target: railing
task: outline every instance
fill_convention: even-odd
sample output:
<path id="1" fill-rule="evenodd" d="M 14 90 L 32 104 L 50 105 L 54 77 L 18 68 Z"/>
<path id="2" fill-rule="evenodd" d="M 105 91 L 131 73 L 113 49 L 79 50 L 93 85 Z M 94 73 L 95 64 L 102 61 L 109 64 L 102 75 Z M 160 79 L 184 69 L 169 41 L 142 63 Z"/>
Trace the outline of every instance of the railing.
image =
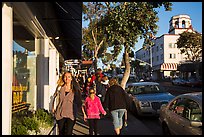
<path id="1" fill-rule="evenodd" d="M 49 135 L 53 134 L 51 135 L 57 135 L 57 130 L 56 132 L 57 128 L 57 123 L 55 119 L 54 121 L 54 125 L 48 134 Z"/>

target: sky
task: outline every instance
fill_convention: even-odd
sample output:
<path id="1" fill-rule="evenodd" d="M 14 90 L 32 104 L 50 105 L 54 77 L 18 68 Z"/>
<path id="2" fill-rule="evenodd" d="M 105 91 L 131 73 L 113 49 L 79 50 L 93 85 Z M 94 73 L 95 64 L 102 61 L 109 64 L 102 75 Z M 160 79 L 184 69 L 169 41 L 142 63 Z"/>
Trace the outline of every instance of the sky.
<path id="1" fill-rule="evenodd" d="M 170 11 L 165 11 L 164 7 L 159 8 L 156 10 L 160 13 L 158 13 L 159 20 L 157 24 L 159 28 L 157 34 L 154 36 L 158 37 L 162 36 L 164 34 L 168 34 L 169 28 L 169 21 L 171 18 L 173 16 L 181 14 L 185 14 L 189 15 L 191 19 L 191 23 L 194 29 L 199 32 L 202 33 L 202 2 L 172 2 L 172 10 Z M 138 49 L 142 48 L 143 40 L 138 40 L 138 42 L 135 46 L 135 51 L 140 50 Z M 87 25 L 88 23 L 82 21 L 82 27 L 88 26 Z"/>

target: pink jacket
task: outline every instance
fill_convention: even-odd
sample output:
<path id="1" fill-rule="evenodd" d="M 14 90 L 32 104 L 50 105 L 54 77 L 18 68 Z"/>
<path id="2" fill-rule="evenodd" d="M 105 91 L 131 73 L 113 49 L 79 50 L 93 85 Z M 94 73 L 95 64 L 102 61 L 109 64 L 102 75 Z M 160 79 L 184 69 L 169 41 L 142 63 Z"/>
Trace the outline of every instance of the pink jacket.
<path id="1" fill-rule="evenodd" d="M 100 111 L 103 115 L 105 112 L 105 111 L 101 103 L 100 98 L 95 95 L 95 97 L 93 101 L 89 96 L 86 98 L 84 104 L 85 102 L 85 108 L 88 120 L 89 119 L 100 119 Z"/>

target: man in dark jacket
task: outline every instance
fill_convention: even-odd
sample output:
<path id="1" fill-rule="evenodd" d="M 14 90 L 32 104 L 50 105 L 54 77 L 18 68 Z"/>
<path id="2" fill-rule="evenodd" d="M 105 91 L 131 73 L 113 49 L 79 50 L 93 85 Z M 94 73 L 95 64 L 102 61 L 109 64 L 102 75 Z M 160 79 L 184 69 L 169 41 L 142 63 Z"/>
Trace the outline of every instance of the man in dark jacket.
<path id="1" fill-rule="evenodd" d="M 127 97 L 125 92 L 123 88 L 119 85 L 117 79 L 115 78 L 111 78 L 109 82 L 110 87 L 108 89 L 105 96 L 104 104 L 104 108 L 108 108 L 108 109 L 110 112 L 112 117 L 114 128 L 116 135 L 119 135 L 123 124 L 123 116 L 126 111 L 127 111 L 128 105 Z"/>

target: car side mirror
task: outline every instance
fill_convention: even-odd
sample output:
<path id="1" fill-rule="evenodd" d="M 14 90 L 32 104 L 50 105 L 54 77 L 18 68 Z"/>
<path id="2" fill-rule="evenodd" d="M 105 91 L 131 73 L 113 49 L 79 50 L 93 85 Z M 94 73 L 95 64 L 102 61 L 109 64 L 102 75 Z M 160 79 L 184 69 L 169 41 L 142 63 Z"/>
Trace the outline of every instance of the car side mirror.
<path id="1" fill-rule="evenodd" d="M 202 122 L 196 121 L 191 121 L 190 124 L 192 127 L 202 127 Z"/>

